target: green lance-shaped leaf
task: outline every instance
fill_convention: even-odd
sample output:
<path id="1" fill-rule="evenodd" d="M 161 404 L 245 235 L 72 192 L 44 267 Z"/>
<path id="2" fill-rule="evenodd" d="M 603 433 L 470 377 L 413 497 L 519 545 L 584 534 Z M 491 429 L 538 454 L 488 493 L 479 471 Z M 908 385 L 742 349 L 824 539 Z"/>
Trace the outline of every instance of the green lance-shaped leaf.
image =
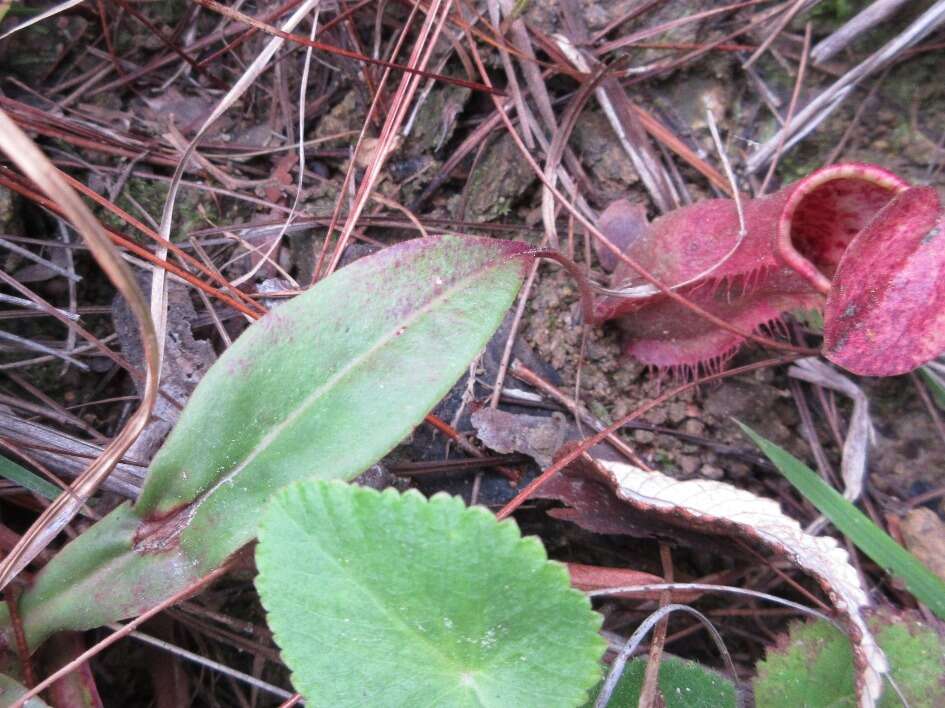
<path id="1" fill-rule="evenodd" d="M 565 567 L 549 561 L 538 539 L 522 537 L 514 521 L 500 522 L 482 507 L 467 508 L 459 498 L 438 494 L 428 500 L 416 492 L 377 491 L 341 483 L 310 480 L 288 486 L 274 495 L 260 528 L 256 557 L 260 575 L 255 581 L 283 658 L 292 671 L 293 684 L 311 706 L 398 706 L 554 708 L 580 706 L 600 676 L 599 661 L 606 646 L 598 633 L 601 620 L 584 596 L 571 588 Z"/>
<path id="2" fill-rule="evenodd" d="M 911 593 L 941 619 L 945 619 L 945 583 L 935 575 L 916 557 L 897 543 L 870 519 L 799 460 L 758 434 L 747 426 L 739 422 L 741 429 L 749 436 L 793 486 L 864 553 L 888 572 L 902 579 Z"/>
<path id="3" fill-rule="evenodd" d="M 918 372 L 925 381 L 938 407 L 945 410 L 945 378 L 939 372 L 928 365 L 919 368 Z"/>
<path id="4" fill-rule="evenodd" d="M 44 570 L 21 602 L 21 612 L 31 648 L 52 631 L 93 627 L 140 613 L 219 565 L 224 559 L 253 538 L 264 502 L 277 489 L 298 478 L 352 479 L 400 442 L 458 379 L 495 330 L 519 289 L 529 261 L 526 243 L 445 236 L 404 242 L 346 267 L 252 325 L 214 364 L 196 389 L 169 438 L 155 458 L 138 504 L 120 507 L 64 549 Z"/>
<path id="5" fill-rule="evenodd" d="M 48 499 L 53 499 L 61 492 L 59 488 L 43 479 L 4 456 L 0 455 L 0 476 L 16 483 L 27 489 Z"/>

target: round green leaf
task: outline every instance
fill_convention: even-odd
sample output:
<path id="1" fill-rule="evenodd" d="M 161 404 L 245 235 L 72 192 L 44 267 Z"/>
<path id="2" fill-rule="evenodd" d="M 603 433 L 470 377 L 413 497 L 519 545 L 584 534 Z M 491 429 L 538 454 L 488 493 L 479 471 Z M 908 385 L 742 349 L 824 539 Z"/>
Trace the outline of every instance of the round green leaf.
<path id="1" fill-rule="evenodd" d="M 658 683 L 666 708 L 734 708 L 737 704 L 735 687 L 731 680 L 719 673 L 696 662 L 665 654 L 660 661 Z M 637 658 L 628 663 L 609 701 L 608 706 L 637 706 L 642 689 L 647 659 Z M 594 706 L 592 701 L 585 708 Z"/>
<path id="2" fill-rule="evenodd" d="M 259 576 L 255 581 L 284 660 L 292 671 L 295 687 L 311 706 L 485 706 L 526 708 L 581 705 L 598 678 L 604 643 L 597 633 L 601 621 L 584 596 L 571 588 L 565 567 L 549 561 L 542 546 L 535 538 L 523 538 L 513 521 L 499 522 L 483 507 L 466 508 L 460 499 L 439 494 L 428 500 L 412 491 L 402 495 L 391 489 L 381 492 L 340 483 L 310 480 L 290 485 L 275 494 L 262 521 L 256 555 Z"/>
<path id="3" fill-rule="evenodd" d="M 818 621 L 792 625 L 786 641 L 778 648 L 769 650 L 767 658 L 758 664 L 758 674 L 754 684 L 756 703 L 759 708 L 794 708 L 798 706 L 827 706 L 856 708 L 857 703 L 854 688 L 854 672 L 849 640 L 829 623 Z M 871 617 L 869 624 L 890 663 L 892 677 L 912 708 L 934 708 L 945 704 L 945 643 L 934 630 L 916 620 L 885 613 Z M 888 683 L 878 704 L 882 708 L 896 708 L 903 704 Z"/>
<path id="4" fill-rule="evenodd" d="M 21 684 L 6 674 L 0 674 L 0 705 L 5 706 L 11 705 L 17 700 L 27 693 L 27 689 Z M 24 708 L 49 708 L 47 703 L 36 697 L 34 697 L 25 702 Z"/>

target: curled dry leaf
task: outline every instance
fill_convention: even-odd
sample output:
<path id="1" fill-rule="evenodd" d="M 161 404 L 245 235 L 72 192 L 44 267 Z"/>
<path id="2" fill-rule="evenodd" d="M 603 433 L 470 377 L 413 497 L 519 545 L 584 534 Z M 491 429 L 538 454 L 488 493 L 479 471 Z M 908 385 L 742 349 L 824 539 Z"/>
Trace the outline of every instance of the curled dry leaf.
<path id="1" fill-rule="evenodd" d="M 784 514 L 777 503 L 721 482 L 700 479 L 683 481 L 658 473 L 649 473 L 628 464 L 585 457 L 571 467 L 567 482 L 578 495 L 584 495 L 586 486 L 597 487 L 598 506 L 620 517 L 607 520 L 612 532 L 636 534 L 632 527 L 643 529 L 646 536 L 653 533 L 649 526 L 661 529 L 661 536 L 677 528 L 684 538 L 699 534 L 722 541 L 740 540 L 767 557 L 784 558 L 815 579 L 823 588 L 850 638 L 856 667 L 858 705 L 862 708 L 875 706 L 881 694 L 883 677 L 888 670 L 888 664 L 865 621 L 861 611 L 871 604 L 857 572 L 850 563 L 847 553 L 832 536 L 811 536 L 804 532 L 798 522 Z M 607 488 L 617 503 L 603 504 L 599 501 L 602 486 Z M 563 485 L 559 485 L 555 497 L 568 501 Z"/>
<path id="2" fill-rule="evenodd" d="M 841 465 L 841 473 L 844 483 L 843 496 L 850 501 L 856 501 L 862 493 L 867 470 L 867 461 L 869 449 L 875 435 L 869 411 L 869 399 L 860 387 L 819 359 L 811 357 L 799 360 L 788 370 L 789 376 L 836 391 L 849 397 L 854 403 L 846 437 L 844 441 Z"/>
<path id="3" fill-rule="evenodd" d="M 481 441 L 489 448 L 500 453 L 519 452 L 530 456 L 543 468 L 549 466 L 555 453 L 565 441 L 569 426 L 561 417 L 546 417 L 518 415 L 490 408 L 482 408 L 472 414 L 471 421 Z"/>

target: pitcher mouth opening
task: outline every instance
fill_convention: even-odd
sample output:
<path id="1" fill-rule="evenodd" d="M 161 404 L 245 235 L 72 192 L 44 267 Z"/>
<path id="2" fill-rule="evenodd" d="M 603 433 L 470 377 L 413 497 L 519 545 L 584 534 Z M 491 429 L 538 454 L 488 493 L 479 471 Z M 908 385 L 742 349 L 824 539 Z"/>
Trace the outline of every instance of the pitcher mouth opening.
<path id="1" fill-rule="evenodd" d="M 893 197 L 908 188 L 908 183 L 893 173 L 877 166 L 858 163 L 847 163 L 824 167 L 797 183 L 790 195 L 779 218 L 776 249 L 780 259 L 808 281 L 820 293 L 827 294 L 843 253 L 853 239 Z"/>

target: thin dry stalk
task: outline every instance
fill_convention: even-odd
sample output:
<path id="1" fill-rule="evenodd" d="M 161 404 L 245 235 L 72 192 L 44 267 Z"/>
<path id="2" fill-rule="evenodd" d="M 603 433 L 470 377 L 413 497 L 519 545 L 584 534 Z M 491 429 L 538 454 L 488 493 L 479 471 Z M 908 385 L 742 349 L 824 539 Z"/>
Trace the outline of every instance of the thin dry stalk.
<path id="1" fill-rule="evenodd" d="M 273 257 L 288 229 L 296 217 L 298 205 L 302 194 L 306 160 L 305 161 L 304 134 L 306 98 L 313 48 L 309 45 L 306 49 L 299 91 L 298 128 L 299 141 L 298 146 L 298 177 L 295 194 L 290 212 L 279 231 L 263 256 L 248 272 L 233 282 L 234 287 L 254 276 L 259 269 Z M 313 41 L 317 33 L 319 9 L 316 5 L 315 15 L 311 25 L 309 39 Z M 294 288 L 299 286 L 290 276 L 289 281 Z"/>
<path id="2" fill-rule="evenodd" d="M 522 117 L 522 123 L 526 128 L 523 132 L 523 138 L 526 145 L 529 149 L 534 149 L 534 141 L 531 131 L 527 129 L 529 122 L 524 119 L 530 112 L 527 107 L 507 47 L 503 44 L 498 47 L 500 60 L 507 78 L 512 99 L 518 115 Z M 490 19 L 496 29 L 498 35 L 501 22 L 498 0 L 487 0 L 487 6 Z"/>
<path id="3" fill-rule="evenodd" d="M 627 154 L 659 211 L 666 212 L 679 206 L 680 200 L 669 177 L 640 125 L 632 108 L 633 104 L 616 78 L 606 76 L 595 90 L 595 95 L 614 131 L 621 146 Z M 577 69 L 585 73 L 592 73 L 589 59 L 566 38 L 559 36 L 555 38 L 559 48 Z"/>
<path id="4" fill-rule="evenodd" d="M 552 385 L 519 361 L 515 359 L 510 367 L 510 371 L 514 377 L 537 389 L 544 394 L 555 400 L 569 410 L 579 422 L 583 422 L 596 432 L 604 430 L 607 426 L 600 420 L 591 414 L 584 405 L 577 400 L 569 397 L 559 389 Z M 606 436 L 606 442 L 616 451 L 628 459 L 636 466 L 647 471 L 652 470 L 636 453 L 636 452 L 615 433 Z"/>
<path id="5" fill-rule="evenodd" d="M 141 403 L 120 432 L 93 463 L 71 485 L 69 492 L 58 497 L 29 528 L 17 545 L 0 563 L 0 590 L 45 548 L 86 502 L 112 470 L 146 425 L 158 393 L 159 353 L 156 332 L 143 298 L 133 275 L 111 243 L 102 226 L 49 160 L 4 112 L 0 109 L 0 147 L 23 173 L 44 189 L 51 199 L 61 206 L 110 280 L 126 300 L 138 323 L 147 369 Z"/>
<path id="6" fill-rule="evenodd" d="M 791 20 L 803 9 L 807 9 L 818 3 L 820 0 L 796 0 L 782 15 L 772 30 L 762 43 L 743 64 L 743 68 L 748 69 L 763 55 Z"/>
<path id="7" fill-rule="evenodd" d="M 804 43 L 797 75 L 781 133 L 783 138 L 779 143 L 764 179 L 758 191 L 758 196 L 763 196 L 767 190 L 783 151 L 783 141 L 786 137 L 791 125 L 805 75 L 811 39 L 812 24 L 808 22 L 805 27 Z"/>
<path id="8" fill-rule="evenodd" d="M 791 145 L 798 139 L 798 132 L 802 136 L 831 114 L 861 80 L 893 61 L 902 51 L 920 41 L 945 21 L 945 0 L 938 0 L 900 34 L 842 76 L 813 100 L 798 113 L 791 126 L 785 126 L 756 150 L 748 160 L 746 166 L 749 173 L 755 173 L 769 161 L 780 145 Z"/>
<path id="9" fill-rule="evenodd" d="M 51 17 L 66 11 L 84 2 L 84 0 L 67 0 L 46 10 L 19 24 L 0 35 L 0 40 L 5 39 L 15 33 L 28 27 L 43 21 Z"/>
<path id="10" fill-rule="evenodd" d="M 201 263 L 184 252 L 178 247 L 120 209 L 71 176 L 60 173 L 69 185 L 113 213 L 177 255 L 181 260 L 221 283 L 225 288 L 230 284 L 216 271 L 209 270 Z M 165 268 L 192 285 L 225 302 L 238 311 L 252 318 L 258 318 L 265 311 L 239 290 L 232 290 L 234 297 L 211 286 L 169 261 L 165 261 Z M 65 215 L 61 207 L 24 184 L 25 180 L 0 165 L 0 183 L 55 213 L 59 215 Z M 106 228 L 105 232 L 111 240 L 125 251 L 132 253 L 151 263 L 158 263 L 157 256 L 143 247 L 115 232 Z"/>
<path id="11" fill-rule="evenodd" d="M 285 40 L 278 36 L 270 39 L 262 50 L 234 85 L 218 103 L 197 132 L 178 162 L 169 186 L 162 214 L 159 232 L 160 238 L 170 241 L 175 203 L 184 172 L 202 137 L 214 122 L 221 116 L 245 93 L 267 66 L 274 55 L 282 46 Z M 155 253 L 159 262 L 153 269 L 151 288 L 151 315 L 155 322 L 158 335 L 158 370 L 163 360 L 165 336 L 167 329 L 167 297 L 166 268 L 162 265 L 167 261 L 168 248 L 162 244 Z M 306 0 L 283 24 L 283 32 L 290 32 L 319 4 L 320 0 Z"/>
<path id="12" fill-rule="evenodd" d="M 706 120 L 715 146 L 719 154 L 726 176 L 729 181 L 736 209 L 739 225 L 738 238 L 732 251 L 724 257 L 720 263 L 725 261 L 743 241 L 747 233 L 743 205 L 735 176 L 720 137 L 714 115 L 711 110 L 706 108 Z M 716 264 L 713 269 L 717 268 L 721 264 Z"/>
<path id="13" fill-rule="evenodd" d="M 638 703 L 638 708 L 654 708 L 658 705 L 658 681 L 660 664 L 665 644 L 669 618 L 665 618 L 657 624 L 649 649 L 648 657 Z M 670 583 L 674 582 L 674 576 L 671 552 L 666 543 L 660 542 L 659 547 L 665 582 Z M 668 590 L 661 593 L 659 602 L 661 610 L 670 604 L 671 594 Z"/>
<path id="14" fill-rule="evenodd" d="M 10 333 L 4 331 L 0 331 L 0 339 L 11 343 L 25 350 L 41 353 L 61 359 L 65 363 L 71 365 L 82 371 L 89 371 L 88 365 L 74 358 L 67 353 L 56 348 L 48 346 L 42 343 Z"/>
<path id="15" fill-rule="evenodd" d="M 558 169 L 561 160 L 566 151 L 568 142 L 583 108 L 606 74 L 606 69 L 602 66 L 580 86 L 563 113 L 560 122 L 552 121 L 548 127 L 552 129 L 552 141 L 546 152 L 545 181 L 553 187 L 557 184 Z M 553 194 L 550 188 L 543 183 L 541 208 L 546 241 L 555 249 L 560 249 L 556 218 L 556 207 Z M 593 213 L 580 197 L 576 203 L 587 214 Z M 568 185 L 565 179 L 561 179 L 567 189 Z M 573 186 L 569 191 L 575 193 Z"/>
<path id="16" fill-rule="evenodd" d="M 690 15 L 652 26 L 610 42 L 602 44 L 596 48 L 595 53 L 598 58 L 615 50 L 630 46 L 648 38 L 659 35 L 682 26 L 708 18 L 765 2 L 767 0 L 745 0 L 747 1 L 733 3 Z M 765 15 L 764 22 L 771 16 Z"/>
<path id="17" fill-rule="evenodd" d="M 394 70 L 415 74 L 424 78 L 429 78 L 479 91 L 503 95 L 494 89 L 475 82 L 471 82 L 448 76 L 437 75 L 420 68 L 372 58 L 368 56 L 339 47 L 311 41 L 304 37 L 274 27 L 219 3 L 214 0 L 194 0 L 198 3 L 223 15 L 240 21 L 273 36 L 280 37 L 288 41 L 358 61 Z M 293 6 L 295 2 L 289 2 L 286 6 Z"/>
<path id="18" fill-rule="evenodd" d="M 139 631 L 132 631 L 127 635 L 139 641 L 167 652 L 176 657 L 184 659 L 209 670 L 226 676 L 280 698 L 285 699 L 291 698 L 293 693 L 241 671 L 182 648 L 170 642 L 162 640 Z M 125 626 L 118 624 L 108 624 L 108 628 L 115 632 L 121 631 Z"/>
<path id="19" fill-rule="evenodd" d="M 675 611 L 680 611 L 694 616 L 709 632 L 720 653 L 734 683 L 738 685 L 738 676 L 730 654 L 721 635 L 712 622 L 700 612 L 686 605 L 676 604 L 668 604 L 653 613 L 642 622 L 627 641 L 615 660 L 595 702 L 595 708 L 606 708 L 627 662 L 649 631 L 671 613 Z"/>
<path id="20" fill-rule="evenodd" d="M 854 402 L 846 437 L 843 443 L 843 453 L 841 465 L 841 473 L 844 483 L 843 497 L 850 501 L 858 500 L 863 490 L 867 466 L 868 450 L 875 435 L 869 412 L 869 400 L 863 390 L 847 377 L 839 373 L 830 365 L 819 359 L 811 358 L 799 360 L 788 371 L 790 376 L 844 394 Z"/>
<path id="21" fill-rule="evenodd" d="M 326 273 L 334 271 L 353 232 L 361 213 L 387 159 L 396 146 L 397 136 L 422 78 L 419 73 L 406 73 L 402 77 L 376 143 L 373 157 L 358 187 L 356 195 L 338 239 L 333 256 Z M 416 39 L 407 66 L 421 71 L 427 66 L 450 12 L 450 4 L 441 0 L 433 0 L 426 10 L 426 17 Z M 381 82 L 382 88 L 389 73 L 387 69 Z M 349 167 L 349 174 L 355 167 L 353 159 Z M 375 97 L 375 104 L 381 93 L 380 88 Z M 317 267 L 314 277 L 320 277 Z"/>
<path id="22" fill-rule="evenodd" d="M 816 66 L 822 65 L 866 32 L 891 16 L 910 0 L 875 0 L 871 5 L 865 8 L 828 36 L 819 42 L 812 50 L 810 56 L 812 63 Z"/>

